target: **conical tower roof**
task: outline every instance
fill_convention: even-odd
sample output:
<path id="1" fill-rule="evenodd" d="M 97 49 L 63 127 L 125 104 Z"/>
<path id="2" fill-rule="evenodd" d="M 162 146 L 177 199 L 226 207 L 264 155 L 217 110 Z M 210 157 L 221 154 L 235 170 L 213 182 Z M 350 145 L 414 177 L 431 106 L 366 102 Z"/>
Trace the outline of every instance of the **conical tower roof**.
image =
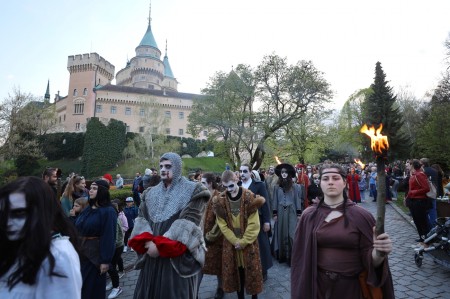
<path id="1" fill-rule="evenodd" d="M 49 100 L 50 100 L 50 94 L 49 83 L 49 79 L 48 82 L 45 95 L 44 98 L 44 99 Z"/>
<path id="2" fill-rule="evenodd" d="M 150 21 L 147 28 L 147 30 L 139 45 L 140 46 L 150 46 L 155 48 L 158 49 L 158 47 L 152 32 Z"/>
<path id="3" fill-rule="evenodd" d="M 175 78 L 172 71 L 168 58 L 167 53 L 167 39 L 166 42 L 165 55 L 163 60 L 164 66 L 164 76 L 172 78 Z"/>

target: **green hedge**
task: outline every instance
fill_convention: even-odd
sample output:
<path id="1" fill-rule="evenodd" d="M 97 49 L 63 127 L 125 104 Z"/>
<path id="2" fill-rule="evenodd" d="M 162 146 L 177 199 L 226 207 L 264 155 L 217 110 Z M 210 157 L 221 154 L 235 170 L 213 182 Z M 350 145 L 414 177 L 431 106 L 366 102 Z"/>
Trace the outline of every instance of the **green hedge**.
<path id="1" fill-rule="evenodd" d="M 39 137 L 39 143 L 43 153 L 47 159 L 52 161 L 62 159 L 75 159 L 82 156 L 84 144 L 85 133 L 70 133 L 67 132 L 63 133 L 56 133 L 46 134 Z"/>
<path id="2" fill-rule="evenodd" d="M 85 139 L 83 153 L 82 168 L 82 172 L 85 176 L 90 177 L 100 176 L 105 170 L 112 169 L 121 158 L 122 153 L 126 145 L 126 126 L 123 122 L 113 119 L 110 120 L 110 121 L 107 127 L 97 118 L 93 117 L 88 121 Z"/>
<path id="3" fill-rule="evenodd" d="M 125 201 L 126 198 L 131 196 L 132 198 L 133 194 L 130 188 L 122 188 L 124 189 L 120 189 L 110 190 L 110 194 L 111 200 L 118 199 L 122 200 L 120 201 Z"/>

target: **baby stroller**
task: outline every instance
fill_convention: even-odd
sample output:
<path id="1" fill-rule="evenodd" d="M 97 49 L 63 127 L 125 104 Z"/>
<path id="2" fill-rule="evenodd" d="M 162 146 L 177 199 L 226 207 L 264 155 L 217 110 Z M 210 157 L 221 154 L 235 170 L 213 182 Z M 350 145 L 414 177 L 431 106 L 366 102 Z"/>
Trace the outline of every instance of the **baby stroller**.
<path id="1" fill-rule="evenodd" d="M 450 269 L 450 217 L 441 217 L 436 220 L 436 226 L 428 233 L 426 238 L 424 242 L 426 245 L 415 249 L 415 257 L 414 255 L 415 262 L 418 267 L 421 267 L 424 253 L 432 257 L 434 262 L 444 266 Z"/>

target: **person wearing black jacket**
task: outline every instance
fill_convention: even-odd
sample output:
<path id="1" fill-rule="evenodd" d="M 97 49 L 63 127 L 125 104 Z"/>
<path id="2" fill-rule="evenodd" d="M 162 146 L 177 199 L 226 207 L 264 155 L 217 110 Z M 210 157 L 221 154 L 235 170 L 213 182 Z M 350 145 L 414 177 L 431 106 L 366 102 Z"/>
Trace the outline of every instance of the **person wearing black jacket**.
<path id="1" fill-rule="evenodd" d="M 428 178 L 433 184 L 436 188 L 436 191 L 438 188 L 438 173 L 435 169 L 430 166 L 430 163 L 428 158 L 422 158 L 420 160 L 424 172 Z M 427 215 L 428 213 L 428 221 L 429 227 L 430 229 L 435 226 L 436 218 L 437 220 L 437 215 L 436 198 L 431 198 L 432 202 L 432 208 L 428 210 Z"/>

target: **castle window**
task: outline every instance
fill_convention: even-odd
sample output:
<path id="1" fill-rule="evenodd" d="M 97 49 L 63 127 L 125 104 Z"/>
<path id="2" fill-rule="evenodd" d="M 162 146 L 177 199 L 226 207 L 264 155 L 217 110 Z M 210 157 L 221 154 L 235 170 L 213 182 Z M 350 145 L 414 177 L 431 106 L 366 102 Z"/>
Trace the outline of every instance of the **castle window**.
<path id="1" fill-rule="evenodd" d="M 125 110 L 125 115 L 131 115 L 131 108 L 130 107 L 126 107 Z"/>
<path id="2" fill-rule="evenodd" d="M 59 116 L 59 123 L 61 123 L 61 116 Z"/>
<path id="3" fill-rule="evenodd" d="M 206 137 L 208 136 L 208 133 L 205 129 L 203 132 L 203 136 Z"/>
<path id="4" fill-rule="evenodd" d="M 165 111 L 165 118 L 166 118 L 170 119 L 171 117 L 171 111 Z"/>
<path id="5" fill-rule="evenodd" d="M 153 90 L 154 89 L 154 85 L 150 84 L 149 83 L 148 88 Z"/>
<path id="6" fill-rule="evenodd" d="M 170 128 L 166 128 L 165 131 L 166 135 L 170 135 Z"/>
<path id="7" fill-rule="evenodd" d="M 152 130 L 152 134 L 157 134 L 158 132 L 158 128 L 157 127 L 153 127 Z"/>
<path id="8" fill-rule="evenodd" d="M 126 131 L 127 133 L 130 132 L 130 126 L 126 126 Z"/>
<path id="9" fill-rule="evenodd" d="M 183 134 L 184 136 L 184 130 L 183 129 L 179 129 L 178 135 L 182 136 Z"/>
<path id="10" fill-rule="evenodd" d="M 84 103 L 76 102 L 74 105 L 74 114 L 83 114 L 84 110 Z"/>
<path id="11" fill-rule="evenodd" d="M 117 112 L 117 107 L 115 106 L 111 106 L 110 114 L 111 113 L 112 114 L 116 114 Z"/>
<path id="12" fill-rule="evenodd" d="M 142 133 L 144 132 L 144 127 L 142 126 L 140 127 L 139 128 L 139 132 Z"/>
<path id="13" fill-rule="evenodd" d="M 64 113 L 63 118 L 64 123 L 66 119 L 66 115 Z"/>
<path id="14" fill-rule="evenodd" d="M 73 94 L 73 96 L 77 96 L 78 94 L 77 89 L 74 89 Z"/>
<path id="15" fill-rule="evenodd" d="M 87 96 L 87 88 L 84 88 L 83 92 L 83 96 Z"/>
<path id="16" fill-rule="evenodd" d="M 80 130 L 80 123 L 76 123 L 75 126 L 75 130 L 78 131 Z"/>
<path id="17" fill-rule="evenodd" d="M 145 110 L 146 109 L 142 108 L 140 110 L 140 116 L 143 117 L 145 116 Z"/>
<path id="18" fill-rule="evenodd" d="M 180 119 L 184 119 L 184 112 L 179 112 L 178 115 L 179 120 Z"/>
<path id="19" fill-rule="evenodd" d="M 101 104 L 97 104 L 96 107 L 96 113 L 102 113 L 102 105 Z"/>

